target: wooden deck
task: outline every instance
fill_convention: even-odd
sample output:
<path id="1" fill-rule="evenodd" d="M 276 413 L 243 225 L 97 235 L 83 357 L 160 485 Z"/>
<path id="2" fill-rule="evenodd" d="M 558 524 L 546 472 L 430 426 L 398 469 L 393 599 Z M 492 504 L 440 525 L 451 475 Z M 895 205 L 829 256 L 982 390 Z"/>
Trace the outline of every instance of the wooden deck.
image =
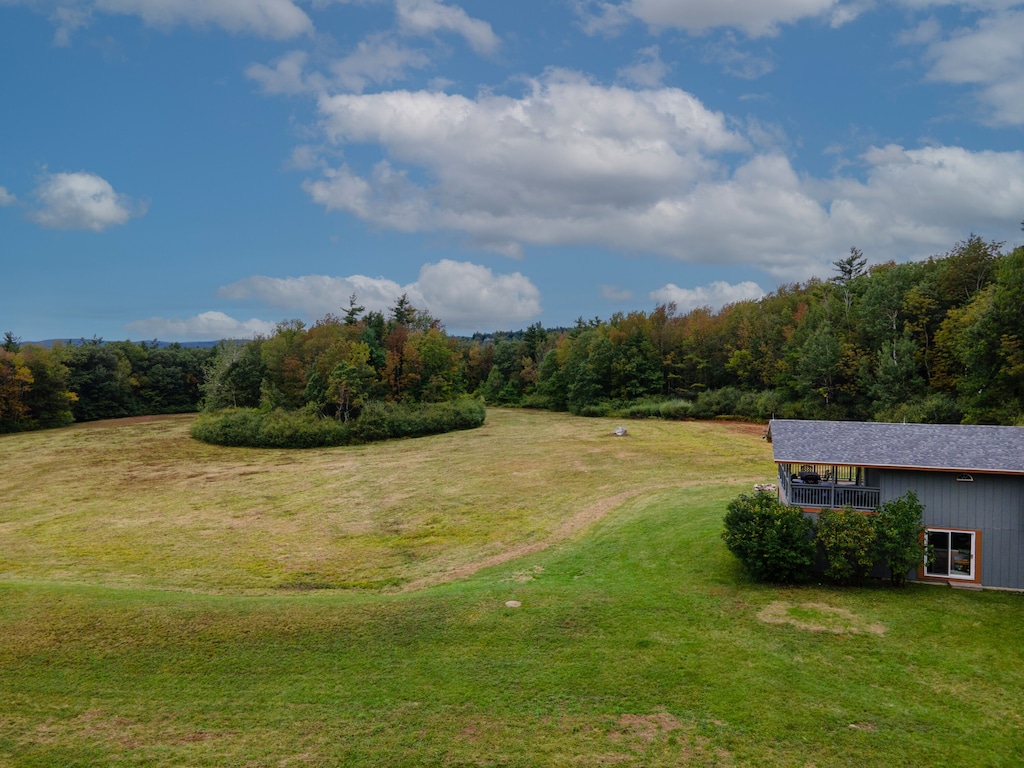
<path id="1" fill-rule="evenodd" d="M 861 510 L 874 510 L 880 503 L 880 489 L 861 485 L 841 479 L 837 481 L 822 480 L 817 483 L 806 483 L 793 480 L 785 464 L 779 466 L 779 484 L 781 500 L 787 505 L 805 508 L 825 508 L 838 509 L 846 507 Z"/>

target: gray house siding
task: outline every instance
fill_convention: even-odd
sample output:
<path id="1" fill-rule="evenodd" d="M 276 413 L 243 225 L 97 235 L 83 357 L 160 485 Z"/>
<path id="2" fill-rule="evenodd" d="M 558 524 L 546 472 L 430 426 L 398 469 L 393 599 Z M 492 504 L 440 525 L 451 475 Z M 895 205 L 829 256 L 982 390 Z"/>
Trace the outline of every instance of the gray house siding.
<path id="1" fill-rule="evenodd" d="M 792 466 L 855 467 L 865 470 L 855 481 L 872 498 L 885 502 L 913 489 L 925 506 L 924 523 L 929 528 L 951 530 L 949 537 L 937 532 L 929 536 L 936 556 L 930 567 L 935 577 L 955 583 L 1024 590 L 1024 428 L 983 425 L 904 424 L 864 422 L 837 422 L 773 419 L 769 428 L 774 458 L 780 469 L 779 495 L 811 512 L 838 498 L 836 491 L 851 484 L 849 475 L 823 483 L 791 484 Z M 977 532 L 973 539 L 956 535 L 956 531 Z M 971 475 L 971 481 L 957 482 L 957 475 Z M 974 559 L 969 556 L 967 540 L 973 541 Z"/>
<path id="2" fill-rule="evenodd" d="M 929 527 L 976 530 L 981 532 L 980 561 L 981 565 L 980 582 L 984 586 L 1024 589 L 1024 477 L 976 473 L 972 474 L 973 482 L 957 482 L 955 472 L 892 470 L 877 470 L 882 501 L 895 498 L 910 490 L 914 490 L 924 507 L 924 523 Z"/>

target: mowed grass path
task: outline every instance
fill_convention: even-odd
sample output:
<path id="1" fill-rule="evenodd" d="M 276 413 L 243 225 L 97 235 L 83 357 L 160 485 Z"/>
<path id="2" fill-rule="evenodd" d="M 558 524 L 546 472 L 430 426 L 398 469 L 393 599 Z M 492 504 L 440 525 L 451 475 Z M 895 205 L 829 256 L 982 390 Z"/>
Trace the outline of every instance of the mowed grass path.
<path id="1" fill-rule="evenodd" d="M 455 436 L 535 449 L 496 471 L 495 498 L 513 497 L 500 483 L 522 473 L 531 475 L 542 499 L 560 499 L 555 460 L 591 477 L 565 479 L 583 498 L 552 515 L 523 482 L 518 488 L 525 524 L 479 542 L 453 541 L 463 553 L 410 558 L 388 590 L 281 591 L 241 580 L 242 595 L 216 583 L 218 548 L 205 543 L 194 556 L 205 565 L 179 584 L 159 567 L 143 575 L 118 564 L 79 570 L 73 557 L 48 574 L 42 564 L 0 572 L 0 766 L 680 766 L 947 766 L 953 754 L 960 765 L 1007 766 L 1024 765 L 1023 596 L 1004 593 L 969 593 L 925 586 L 891 589 L 780 588 L 748 584 L 719 540 L 725 502 L 750 483 L 706 480 L 741 476 L 744 461 L 755 477 L 770 472 L 768 449 L 753 432 L 715 424 L 630 424 L 631 438 L 605 438 L 614 423 L 538 414 L 491 412 L 491 438 L 469 433 Z M 444 579 L 458 569 L 538 539 L 550 545 L 452 581 L 413 590 L 416 578 Z M 195 471 L 229 474 L 234 465 L 219 452 L 182 443 Z M 393 445 L 426 472 L 443 464 L 433 439 Z M 258 460 L 329 465 L 325 454 L 237 454 Z M 486 492 L 487 480 L 452 474 L 447 482 L 460 498 Z M 565 516 L 598 508 L 589 525 L 556 535 Z M 631 472 L 646 491 L 605 510 L 600 502 L 627 492 Z M 108 503 L 149 505 L 142 486 Z M 145 578 L 154 586 L 129 589 L 130 580 Z M 4 526 L 19 521 L 4 506 Z M 462 444 L 441 442 L 454 457 Z M 84 529 L 67 528 L 69 543 Z M 441 510 L 448 496 L 435 492 Z"/>

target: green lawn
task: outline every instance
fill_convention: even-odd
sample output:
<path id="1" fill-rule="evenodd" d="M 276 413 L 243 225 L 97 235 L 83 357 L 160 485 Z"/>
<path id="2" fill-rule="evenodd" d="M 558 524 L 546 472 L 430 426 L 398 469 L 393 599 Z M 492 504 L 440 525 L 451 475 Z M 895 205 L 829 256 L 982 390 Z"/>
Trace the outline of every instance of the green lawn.
<path id="1" fill-rule="evenodd" d="M 4 473 L 0 581 L 0 766 L 396 766 L 679 766 L 1018 766 L 1024 764 L 1024 596 L 1006 593 L 972 593 L 920 585 L 901 590 L 767 587 L 748 583 L 719 539 L 725 502 L 771 472 L 770 451 L 754 431 L 713 424 L 628 423 L 629 438 L 608 437 L 616 422 L 493 410 L 486 430 L 394 444 L 390 461 L 379 447 L 304 453 L 222 453 L 176 441 L 182 420 L 0 438 L 0 460 L 23 468 L 17 481 Z M 397 502 L 373 521 L 397 516 L 389 546 L 408 548 L 380 588 L 298 589 L 289 576 L 243 579 L 232 567 L 236 538 L 200 534 L 237 515 L 245 488 L 225 485 L 222 509 L 215 494 L 177 503 L 164 485 L 178 483 L 169 447 L 193 454 L 186 474 L 233 476 L 239 466 L 258 466 L 279 505 L 293 485 L 339 482 L 308 476 L 338 465 L 364 483 L 363 497 L 381 504 L 392 494 L 406 498 L 407 519 Z M 94 483 L 63 516 L 33 504 L 7 504 L 35 468 L 60 463 L 52 453 L 78 432 L 97 445 L 80 460 L 112 477 L 139 463 L 139 440 L 168 467 L 110 493 Z M 182 516 L 178 558 L 192 562 L 192 571 L 177 577 L 173 559 L 143 566 L 122 550 L 100 559 L 100 539 L 113 547 L 112 520 L 138 506 L 154 517 L 153 493 Z M 500 506 L 518 498 L 518 517 L 465 513 L 470 534 L 419 549 L 406 541 L 478 496 L 482 511 L 489 488 Z M 316 520 L 298 512 L 265 529 L 278 546 L 317 548 Z M 324 557 L 366 553 L 360 537 L 388 538 L 378 523 L 319 550 Z M 405 475 L 398 487 L 373 484 L 357 465 L 399 462 Z M 436 484 L 440 452 L 460 467 Z M 64 457 L 69 476 L 88 482 L 89 470 Z M 173 521 L 161 520 L 154 535 L 169 543 Z M 332 572 L 326 565 L 307 578 L 326 585 Z M 64 481 L 52 481 L 51 493 L 72 500 Z M 65 544 L 75 552 L 50 566 Z M 526 476 L 514 493 L 505 485 Z"/>

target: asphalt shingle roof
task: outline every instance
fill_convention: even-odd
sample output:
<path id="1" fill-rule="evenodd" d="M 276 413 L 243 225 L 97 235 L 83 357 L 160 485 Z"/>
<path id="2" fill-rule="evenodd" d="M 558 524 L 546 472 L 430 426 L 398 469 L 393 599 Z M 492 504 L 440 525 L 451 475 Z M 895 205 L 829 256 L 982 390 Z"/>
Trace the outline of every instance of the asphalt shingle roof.
<path id="1" fill-rule="evenodd" d="M 910 468 L 1024 474 L 1024 427 L 812 421 L 776 419 L 770 425 L 775 463 L 800 464 L 850 465 L 870 467 Z"/>

